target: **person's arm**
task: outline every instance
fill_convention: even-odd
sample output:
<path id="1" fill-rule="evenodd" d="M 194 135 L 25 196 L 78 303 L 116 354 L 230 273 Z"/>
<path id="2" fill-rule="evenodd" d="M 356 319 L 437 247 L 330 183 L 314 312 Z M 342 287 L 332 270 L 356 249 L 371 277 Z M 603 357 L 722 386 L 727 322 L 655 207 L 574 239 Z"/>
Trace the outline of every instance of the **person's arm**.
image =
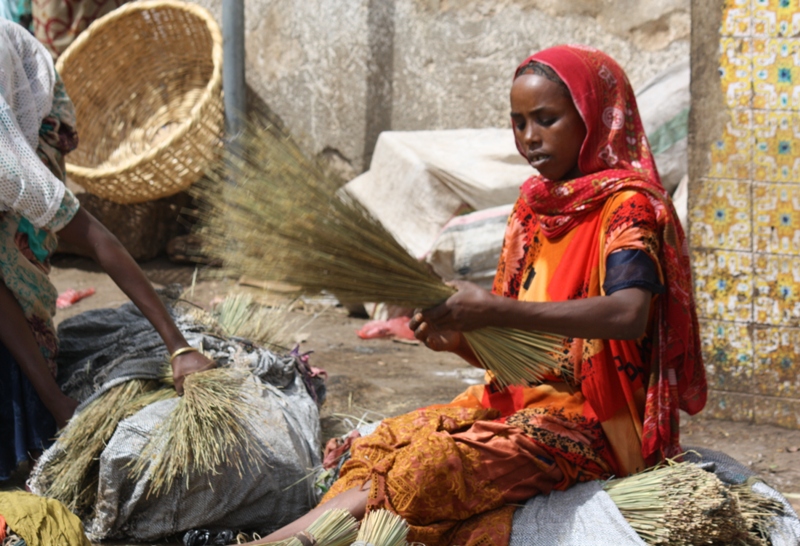
<path id="1" fill-rule="evenodd" d="M 545 332 L 563 336 L 587 339 L 637 339 L 643 335 L 647 326 L 652 293 L 642 288 L 630 288 L 619 290 L 607 296 L 600 296 L 556 302 L 524 302 L 492 294 L 471 283 L 456 280 L 453 284 L 459 291 L 442 304 L 422 312 L 424 320 L 437 330 L 467 331 L 489 326 L 504 327 Z"/>
<path id="2" fill-rule="evenodd" d="M 61 391 L 51 373 L 31 330 L 23 310 L 12 293 L 1 279 L 0 282 L 0 340 L 14 358 L 23 373 L 28 379 L 36 392 L 49 412 L 53 415 L 59 428 L 64 427 L 78 405 L 77 401 L 68 397 Z"/>
<path id="3" fill-rule="evenodd" d="M 116 237 L 88 212 L 81 208 L 67 225 L 57 233 L 68 244 L 74 245 L 83 253 L 93 258 L 141 311 L 152 324 L 163 340 L 170 354 L 181 348 L 189 346 L 186 340 L 176 325 L 150 283 L 140 268 Z M 172 364 L 176 390 L 182 394 L 184 377 L 191 373 L 216 367 L 216 363 L 197 352 L 187 352 L 176 357 Z"/>
<path id="4" fill-rule="evenodd" d="M 409 325 L 417 338 L 424 342 L 429 348 L 454 352 L 475 366 L 477 361 L 460 333 L 490 326 L 544 332 L 569 337 L 588 339 L 638 339 L 646 332 L 652 295 L 650 291 L 640 288 L 630 288 L 619 290 L 610 295 L 557 302 L 524 302 L 492 294 L 471 283 L 457 281 L 452 283 L 459 291 L 442 304 L 427 310 L 416 312 Z"/>

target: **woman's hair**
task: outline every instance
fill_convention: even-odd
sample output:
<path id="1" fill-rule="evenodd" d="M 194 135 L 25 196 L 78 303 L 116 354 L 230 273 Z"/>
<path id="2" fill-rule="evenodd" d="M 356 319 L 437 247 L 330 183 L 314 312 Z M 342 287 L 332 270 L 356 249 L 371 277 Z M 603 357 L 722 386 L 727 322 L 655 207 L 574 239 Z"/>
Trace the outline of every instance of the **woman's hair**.
<path id="1" fill-rule="evenodd" d="M 559 85 L 562 91 L 571 97 L 571 95 L 567 86 L 561 78 L 556 73 L 552 68 L 542 63 L 535 61 L 530 61 L 519 68 L 515 74 L 514 79 L 515 79 L 524 74 L 532 74 L 541 76 Z"/>

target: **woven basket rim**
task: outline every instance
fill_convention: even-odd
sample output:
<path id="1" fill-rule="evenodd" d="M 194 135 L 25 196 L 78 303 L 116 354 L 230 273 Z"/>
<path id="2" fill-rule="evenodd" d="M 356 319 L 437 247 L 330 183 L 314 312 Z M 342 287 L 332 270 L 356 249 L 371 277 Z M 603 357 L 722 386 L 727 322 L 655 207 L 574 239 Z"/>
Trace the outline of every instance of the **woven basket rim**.
<path id="1" fill-rule="evenodd" d="M 80 177 L 90 179 L 95 178 L 99 179 L 111 177 L 130 170 L 143 163 L 149 162 L 169 148 L 178 140 L 184 137 L 199 122 L 200 109 L 218 96 L 221 88 L 222 70 L 222 36 L 218 23 L 207 9 L 199 5 L 175 0 L 146 0 L 128 3 L 96 20 L 73 41 L 57 60 L 56 69 L 60 74 L 64 65 L 72 55 L 77 55 L 98 29 L 137 12 L 167 8 L 181 10 L 191 13 L 204 21 L 210 33 L 212 41 L 212 58 L 213 68 L 211 76 L 200 97 L 193 106 L 187 119 L 181 122 L 167 139 L 139 154 L 129 157 L 115 166 L 102 168 L 80 166 L 66 162 L 67 173 Z"/>

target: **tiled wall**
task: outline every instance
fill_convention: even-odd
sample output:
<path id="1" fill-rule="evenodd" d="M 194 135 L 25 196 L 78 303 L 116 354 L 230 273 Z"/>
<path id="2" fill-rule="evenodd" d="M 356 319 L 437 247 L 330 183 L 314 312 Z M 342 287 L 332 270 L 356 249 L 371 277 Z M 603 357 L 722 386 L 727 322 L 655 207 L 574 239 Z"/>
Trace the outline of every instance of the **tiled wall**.
<path id="1" fill-rule="evenodd" d="M 690 194 L 690 236 L 697 302 L 711 393 L 706 413 L 713 416 L 800 428 L 800 0 L 693 0 L 693 17 L 715 13 L 719 20 L 717 73 L 706 71 L 714 86 L 693 81 L 692 130 L 698 132 L 705 149 L 693 151 L 694 163 L 703 167 L 694 171 Z M 709 37 L 693 36 L 693 61 L 702 63 L 700 42 Z M 720 101 L 698 100 L 698 93 L 721 93 Z M 714 27 L 698 23 L 692 32 Z M 692 76 L 703 78 L 700 69 Z M 721 120 L 717 106 L 725 111 Z M 718 4 L 715 12 L 708 4 Z"/>

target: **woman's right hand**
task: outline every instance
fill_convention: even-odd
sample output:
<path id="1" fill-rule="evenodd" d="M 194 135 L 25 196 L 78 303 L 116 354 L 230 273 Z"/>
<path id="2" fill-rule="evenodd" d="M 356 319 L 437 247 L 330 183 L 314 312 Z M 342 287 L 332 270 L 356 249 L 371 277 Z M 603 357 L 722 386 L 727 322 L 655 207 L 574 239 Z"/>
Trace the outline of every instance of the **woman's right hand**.
<path id="1" fill-rule="evenodd" d="M 414 333 L 415 337 L 423 343 L 429 348 L 435 351 L 444 351 L 455 352 L 461 345 L 462 341 L 462 337 L 460 332 L 450 330 L 444 331 L 434 329 L 428 322 L 425 322 L 421 312 L 418 309 L 414 314 L 409 323 L 409 327 Z"/>

